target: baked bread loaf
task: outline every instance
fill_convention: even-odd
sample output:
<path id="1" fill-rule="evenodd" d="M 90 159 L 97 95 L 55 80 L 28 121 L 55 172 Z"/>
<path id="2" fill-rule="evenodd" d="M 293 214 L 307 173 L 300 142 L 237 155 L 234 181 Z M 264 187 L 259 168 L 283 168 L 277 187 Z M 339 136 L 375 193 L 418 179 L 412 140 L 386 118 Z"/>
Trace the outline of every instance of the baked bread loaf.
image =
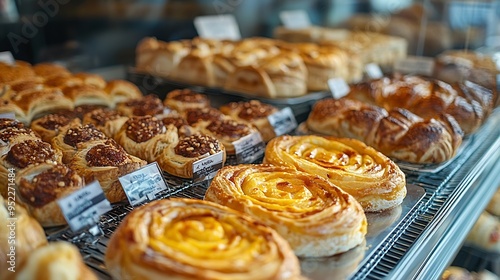
<path id="1" fill-rule="evenodd" d="M 71 117 L 65 114 L 48 114 L 31 122 L 30 128 L 44 141 L 50 143 L 54 137 L 56 137 L 60 132 L 65 130 L 71 125 L 75 125 L 75 126 L 80 124 L 80 120 Z"/>
<path id="2" fill-rule="evenodd" d="M 397 108 L 388 112 L 382 108 L 355 100 L 346 98 L 335 100 L 330 98 L 317 101 L 307 119 L 307 127 L 315 133 L 341 137 L 358 139 L 389 157 L 407 162 L 427 164 L 434 163 L 441 163 L 454 157 L 462 141 L 463 133 L 454 118 L 444 115 L 437 119 L 423 119 L 407 110 Z"/>
<path id="3" fill-rule="evenodd" d="M 69 167 L 76 171 L 80 175 L 84 178 L 85 182 L 89 183 L 95 180 L 99 182 L 107 199 L 112 203 L 126 200 L 126 195 L 119 181 L 119 177 L 132 172 L 146 165 L 146 161 L 130 155 L 112 139 L 86 142 L 78 144 L 78 150 L 69 163 Z"/>
<path id="4" fill-rule="evenodd" d="M 57 200 L 66 196 L 84 187 L 84 182 L 77 172 L 61 164 L 55 164 L 41 163 L 43 164 L 33 165 L 20 171 L 16 175 L 16 186 L 19 199 L 17 200 L 21 205 L 25 206 L 28 211 L 41 225 L 45 227 L 63 225 L 67 223 L 58 204 Z"/>
<path id="5" fill-rule="evenodd" d="M 252 100 L 250 101 L 232 102 L 222 106 L 219 109 L 221 112 L 240 122 L 243 122 L 255 126 L 260 133 L 264 142 L 267 142 L 276 136 L 274 129 L 269 122 L 268 117 L 273 114 L 279 111 L 279 109 L 271 105 L 261 102 L 257 100 Z"/>
<path id="6" fill-rule="evenodd" d="M 210 107 L 210 101 L 206 95 L 198 93 L 190 89 L 179 89 L 171 91 L 172 92 L 167 93 L 166 97 L 163 102 L 164 105 L 179 112 L 182 112 L 188 109 L 200 109 Z"/>
<path id="7" fill-rule="evenodd" d="M 102 132 L 98 130 L 95 126 L 91 124 L 81 125 L 79 123 L 75 122 L 59 133 L 56 137 L 52 139 L 52 144 L 55 149 L 61 150 L 63 155 L 62 160 L 63 163 L 69 163 L 74 156 L 78 149 L 78 144 L 87 142 L 101 140 L 105 140 L 109 138 Z"/>
<path id="8" fill-rule="evenodd" d="M 441 114 L 448 114 L 456 119 L 463 131 L 467 134 L 474 132 L 480 126 L 491 111 L 494 106 L 496 96 L 494 92 L 469 81 L 452 85 L 446 83 L 435 79 L 428 79 L 418 76 L 411 75 L 401 76 L 385 77 L 381 79 L 369 81 L 358 85 L 353 86 L 347 97 L 379 106 L 389 110 L 396 108 L 404 108 L 425 119 L 436 118 Z"/>
<path id="9" fill-rule="evenodd" d="M 151 116 L 155 116 L 163 113 L 164 108 L 162 100 L 157 96 L 153 94 L 148 94 L 150 95 L 142 96 L 139 98 L 130 99 L 127 101 L 120 103 L 116 104 L 116 110 L 121 114 L 128 117 L 135 116 L 144 116 L 148 115 Z"/>
<path id="10" fill-rule="evenodd" d="M 116 279 L 160 279 L 164 278 L 187 279 L 253 279 L 258 280 L 269 279 L 301 279 L 299 263 L 286 241 L 273 230 L 250 218 L 228 208 L 206 201 L 190 199 L 171 199 L 151 202 L 132 211 L 119 226 L 110 239 L 105 257 L 105 264 L 112 277 Z"/>
<path id="11" fill-rule="evenodd" d="M 366 233 L 367 225 L 366 217 L 360 204 L 351 196 L 320 176 L 298 171 L 292 168 L 269 165 L 257 165 L 245 164 L 241 165 L 223 167 L 213 179 L 205 195 L 205 200 L 212 201 L 249 215 L 274 229 L 287 240 L 297 256 L 302 257 L 314 257 L 329 256 L 348 251 L 363 242 Z"/>
<path id="12" fill-rule="evenodd" d="M 464 243 L 476 246 L 482 249 L 496 254 L 500 253 L 500 219 L 484 211 L 480 216 L 469 233 Z"/>
<path id="13" fill-rule="evenodd" d="M 287 167 L 312 174 L 319 175 L 353 196 L 361 205 L 366 212 L 376 212 L 396 207 L 401 204 L 406 195 L 406 180 L 404 174 L 395 163 L 383 154 L 355 139 L 311 135 L 305 136 L 290 136 L 286 135 L 274 138 L 267 145 L 264 158 L 264 163 Z"/>
<path id="14" fill-rule="evenodd" d="M 114 138 L 117 132 L 128 119 L 128 117 L 124 116 L 117 111 L 112 109 L 106 108 L 99 108 L 84 114 L 82 120 L 83 125 L 90 124 L 94 125 L 97 129 L 103 132 L 106 136 L 110 138 Z"/>

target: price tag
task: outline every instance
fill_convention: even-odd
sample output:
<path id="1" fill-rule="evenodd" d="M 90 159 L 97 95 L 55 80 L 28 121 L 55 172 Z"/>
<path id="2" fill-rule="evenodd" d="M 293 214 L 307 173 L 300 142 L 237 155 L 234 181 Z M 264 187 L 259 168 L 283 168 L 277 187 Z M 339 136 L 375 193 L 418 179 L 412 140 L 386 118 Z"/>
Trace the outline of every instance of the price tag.
<path id="1" fill-rule="evenodd" d="M 345 96 L 350 92 L 350 88 L 348 84 L 346 83 L 344 79 L 340 78 L 332 78 L 328 80 L 328 86 L 332 94 L 333 98 L 338 99 L 339 99 Z"/>
<path id="2" fill-rule="evenodd" d="M 5 113 L 1 113 L 0 115 L 0 119 L 14 119 L 14 120 L 16 119 L 15 115 L 16 114 L 12 112 L 9 112 Z"/>
<path id="3" fill-rule="evenodd" d="M 79 190 L 65 197 L 58 200 L 57 202 L 62 211 L 63 214 L 71 229 L 75 232 L 92 226 L 97 224 L 101 215 L 111 210 L 111 206 L 109 202 L 106 198 L 98 181 L 95 181 Z"/>
<path id="4" fill-rule="evenodd" d="M 311 26 L 311 23 L 308 15 L 306 11 L 304 10 L 289 10 L 287 11 L 282 11 L 279 15 L 280 19 L 284 26 L 290 29 L 299 29 L 306 28 Z"/>
<path id="5" fill-rule="evenodd" d="M 199 36 L 203 38 L 215 39 L 219 39 L 240 40 L 241 36 L 239 28 L 235 18 L 233 15 L 216 15 L 214 16 L 199 16 L 194 19 L 194 24 Z"/>
<path id="6" fill-rule="evenodd" d="M 158 193 L 167 189 L 168 187 L 163 178 L 162 173 L 157 163 L 153 162 L 133 172 L 120 177 L 119 180 L 129 201 L 130 205 L 134 206 L 145 202 L 155 200 Z"/>
<path id="7" fill-rule="evenodd" d="M 265 150 L 265 145 L 259 132 L 255 132 L 245 136 L 238 140 L 232 143 L 235 148 L 237 163 L 253 163 L 263 155 Z"/>
<path id="8" fill-rule="evenodd" d="M 394 66 L 394 71 L 403 74 L 420 74 L 429 76 L 433 74 L 435 62 L 433 58 L 427 57 L 422 57 L 410 56 L 406 58 L 398 61 L 397 60 Z"/>
<path id="9" fill-rule="evenodd" d="M 293 113 L 290 107 L 286 107 L 275 113 L 268 116 L 268 120 L 273 128 L 276 135 L 278 136 L 289 133 L 294 130 L 297 126 L 297 122 Z"/>
<path id="10" fill-rule="evenodd" d="M 11 65 L 15 64 L 15 60 L 11 52 L 10 51 L 6 51 L 4 52 L 0 52 L 0 62 L 3 62 Z"/>
<path id="11" fill-rule="evenodd" d="M 218 170 L 222 168 L 223 164 L 223 153 L 222 151 L 215 154 L 205 158 L 198 160 L 193 163 L 193 180 L 200 181 L 205 179 L 209 179 L 213 178 Z"/>
<path id="12" fill-rule="evenodd" d="M 365 71 L 368 77 L 372 79 L 378 79 L 383 77 L 383 73 L 381 69 L 378 64 L 372 63 L 370 63 L 365 66 Z"/>

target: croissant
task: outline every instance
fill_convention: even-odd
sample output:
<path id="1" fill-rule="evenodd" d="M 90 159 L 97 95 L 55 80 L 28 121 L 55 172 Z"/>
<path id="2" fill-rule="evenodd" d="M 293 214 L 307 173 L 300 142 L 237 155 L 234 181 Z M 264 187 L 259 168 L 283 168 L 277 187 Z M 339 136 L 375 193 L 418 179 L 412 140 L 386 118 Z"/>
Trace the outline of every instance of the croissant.
<path id="1" fill-rule="evenodd" d="M 350 250 L 363 242 L 367 229 L 367 222 L 365 214 L 360 204 L 351 196 L 322 177 L 293 169 L 279 166 L 242 164 L 234 166 L 224 166 L 213 179 L 205 195 L 205 200 L 212 201 L 249 215 L 274 229 L 289 242 L 296 255 L 303 257 L 312 257 L 329 256 Z"/>
<path id="2" fill-rule="evenodd" d="M 388 112 L 383 108 L 346 98 L 336 99 L 324 99 L 316 102 L 306 122 L 309 129 L 316 133 L 357 139 L 381 152 L 387 156 L 403 161 L 415 163 L 440 163 L 450 159 L 454 156 L 462 142 L 463 133 L 455 119 L 446 114 L 436 119 L 423 119 L 405 109 L 396 108 Z"/>
<path id="3" fill-rule="evenodd" d="M 226 280 L 241 279 L 264 280 L 286 280 L 301 279 L 299 262 L 287 242 L 272 229 L 249 217 L 228 208 L 207 201 L 191 199 L 170 199 L 155 201 L 135 209 L 128 215 L 111 237 L 105 256 L 105 264 L 113 279 L 197 279 L 204 280 L 213 279 Z"/>
<path id="4" fill-rule="evenodd" d="M 454 117 L 466 135 L 475 131 L 480 126 L 492 109 L 496 98 L 494 92 L 479 85 L 468 81 L 451 85 L 441 81 L 433 79 L 427 79 L 417 76 L 408 75 L 402 76 L 386 77 L 353 86 L 351 91 L 347 97 L 360 100 L 375 105 L 382 107 L 387 110 L 391 110 L 395 108 L 404 108 L 425 119 L 436 118 L 443 113 Z"/>

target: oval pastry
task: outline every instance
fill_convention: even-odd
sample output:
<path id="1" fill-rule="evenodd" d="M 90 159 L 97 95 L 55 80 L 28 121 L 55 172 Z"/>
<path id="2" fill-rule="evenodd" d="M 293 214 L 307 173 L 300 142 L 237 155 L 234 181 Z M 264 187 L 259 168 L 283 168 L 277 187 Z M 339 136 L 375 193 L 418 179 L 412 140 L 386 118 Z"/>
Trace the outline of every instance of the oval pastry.
<path id="1" fill-rule="evenodd" d="M 267 145 L 263 162 L 281 166 L 285 166 L 321 176 L 338 186 L 351 195 L 362 205 L 364 210 L 368 212 L 374 212 L 392 208 L 402 203 L 406 193 L 406 182 L 405 175 L 394 162 L 381 153 L 359 141 L 354 139 L 317 136 L 281 136 L 273 139 Z"/>
<path id="2" fill-rule="evenodd" d="M 64 130 L 59 133 L 56 137 L 52 139 L 52 144 L 55 148 L 60 149 L 63 153 L 63 163 L 69 163 L 78 149 L 78 145 L 82 143 L 93 141 L 104 140 L 109 138 L 102 132 L 97 129 L 93 124 L 81 125 L 77 122 L 74 122 Z"/>
<path id="3" fill-rule="evenodd" d="M 286 241 L 273 230 L 250 218 L 228 208 L 206 201 L 190 199 L 171 199 L 155 201 L 134 210 L 125 219 L 111 237 L 105 257 L 106 267 L 114 279 L 199 279 L 239 280 L 248 279 L 256 280 L 273 279 L 301 279 L 299 263 Z"/>
<path id="4" fill-rule="evenodd" d="M 269 165 L 256 165 L 244 164 L 235 166 L 227 166 L 221 169 L 213 179 L 205 195 L 205 200 L 212 201 L 249 215 L 255 218 L 274 229 L 289 242 L 296 255 L 300 257 L 314 257 L 329 256 L 344 252 L 362 243 L 367 231 L 367 221 L 361 205 L 351 196 L 323 178 L 291 168 Z"/>
<path id="5" fill-rule="evenodd" d="M 144 116 L 148 115 L 153 116 L 164 113 L 163 112 L 164 107 L 162 102 L 157 95 L 149 94 L 140 98 L 131 100 L 118 104 L 116 108 L 119 113 L 126 116 Z"/>
<path id="6" fill-rule="evenodd" d="M 96 128 L 104 133 L 107 137 L 113 138 L 121 127 L 128 119 L 128 117 L 125 117 L 115 110 L 113 110 L 106 108 L 99 108 L 88 112 L 84 115 L 82 120 L 83 124 L 93 124 Z"/>
<path id="7" fill-rule="evenodd" d="M 42 140 L 50 143 L 55 136 L 61 131 L 66 129 L 68 125 L 72 124 L 73 125 L 79 125 L 80 123 L 79 119 L 73 118 L 64 114 L 49 114 L 37 119 L 32 122 L 30 126 L 33 131 L 38 135 L 39 135 Z"/>
<path id="8" fill-rule="evenodd" d="M 164 105 L 169 107 L 179 112 L 182 112 L 188 109 L 200 109 L 205 108 L 210 106 L 210 101 L 207 96 L 202 94 L 198 93 L 186 88 L 187 89 L 180 89 L 174 90 L 168 93 L 163 103 Z"/>

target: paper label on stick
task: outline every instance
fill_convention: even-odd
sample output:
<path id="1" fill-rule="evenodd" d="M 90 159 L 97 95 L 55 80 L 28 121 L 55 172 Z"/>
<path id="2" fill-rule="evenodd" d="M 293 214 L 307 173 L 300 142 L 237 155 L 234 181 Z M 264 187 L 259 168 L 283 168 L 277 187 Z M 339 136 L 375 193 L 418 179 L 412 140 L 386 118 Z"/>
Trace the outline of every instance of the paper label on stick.
<path id="1" fill-rule="evenodd" d="M 253 163 L 263 155 L 265 150 L 265 144 L 262 139 L 261 135 L 257 132 L 253 132 L 232 143 L 235 148 L 237 163 Z"/>
<path id="2" fill-rule="evenodd" d="M 240 40 L 241 36 L 239 28 L 235 18 L 233 15 L 228 14 L 228 15 L 201 16 L 194 18 L 194 24 L 199 36 L 203 38 L 212 39 L 217 39 L 221 40 L 225 39 L 232 40 Z"/>
<path id="3" fill-rule="evenodd" d="M 130 205 L 134 206 L 145 202 L 155 200 L 157 194 L 169 188 L 163 178 L 162 173 L 157 163 L 153 162 L 135 171 L 120 177 L 119 180 L 129 201 Z"/>
<path id="4" fill-rule="evenodd" d="M 279 15 L 280 19 L 284 26 L 290 29 L 299 29 L 306 28 L 311 26 L 311 22 L 310 21 L 309 16 L 305 10 L 289 10 L 287 11 L 282 11 Z"/>

